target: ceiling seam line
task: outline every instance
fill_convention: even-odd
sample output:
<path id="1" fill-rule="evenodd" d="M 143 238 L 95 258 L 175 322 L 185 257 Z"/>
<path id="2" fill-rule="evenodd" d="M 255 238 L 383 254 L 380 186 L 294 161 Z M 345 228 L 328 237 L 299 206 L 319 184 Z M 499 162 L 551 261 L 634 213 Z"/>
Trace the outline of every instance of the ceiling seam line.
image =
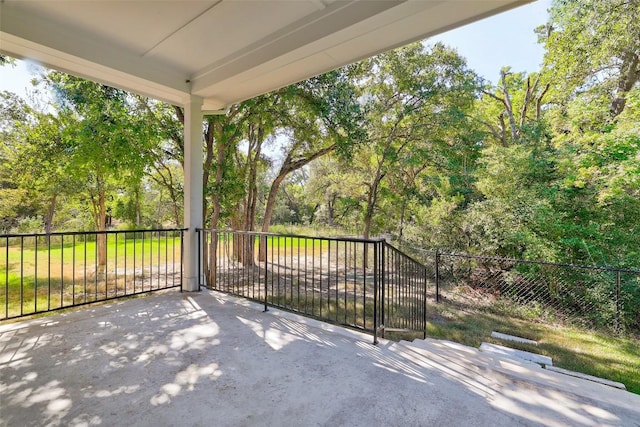
<path id="1" fill-rule="evenodd" d="M 216 2 L 206 9 L 172 32 L 143 53 L 140 57 L 146 57 L 148 54 L 177 33 L 205 14 L 220 4 L 224 0 L 217 0 Z"/>

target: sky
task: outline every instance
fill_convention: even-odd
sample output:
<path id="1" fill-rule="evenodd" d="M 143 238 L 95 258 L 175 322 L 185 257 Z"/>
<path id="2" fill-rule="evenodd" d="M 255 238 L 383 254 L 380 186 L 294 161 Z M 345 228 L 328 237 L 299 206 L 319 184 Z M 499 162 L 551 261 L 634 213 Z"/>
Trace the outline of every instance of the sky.
<path id="1" fill-rule="evenodd" d="M 486 79 L 495 83 L 503 66 L 510 66 L 514 72 L 526 71 L 530 72 L 539 70 L 543 55 L 543 47 L 537 44 L 534 29 L 547 21 L 547 10 L 550 6 L 552 0 L 539 0 L 510 11 L 473 23 L 426 40 L 428 43 L 440 41 L 456 49 L 460 55 L 466 58 L 469 67 Z M 32 92 L 30 81 L 36 76 L 38 67 L 18 60 L 17 65 L 0 67 L 0 91 L 7 90 L 18 94 L 26 98 L 28 93 Z"/>
<path id="2" fill-rule="evenodd" d="M 439 41 L 456 49 L 460 55 L 466 58 L 467 64 L 481 76 L 490 81 L 497 82 L 500 70 L 504 66 L 510 66 L 514 72 L 531 72 L 538 71 L 542 62 L 544 51 L 542 46 L 537 43 L 537 37 L 534 32 L 535 28 L 546 23 L 552 0 L 540 0 L 503 13 L 453 30 L 425 40 L 429 43 Z"/>

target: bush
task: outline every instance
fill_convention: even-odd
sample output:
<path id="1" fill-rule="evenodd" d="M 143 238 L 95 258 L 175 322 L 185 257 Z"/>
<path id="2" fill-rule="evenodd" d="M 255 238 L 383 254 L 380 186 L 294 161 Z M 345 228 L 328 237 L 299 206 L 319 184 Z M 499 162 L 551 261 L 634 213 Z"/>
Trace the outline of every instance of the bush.
<path id="1" fill-rule="evenodd" d="M 40 233 L 44 231 L 44 226 L 42 220 L 38 217 L 32 216 L 34 217 L 25 217 L 18 220 L 18 224 L 13 228 L 11 230 L 10 234 L 29 234 Z"/>

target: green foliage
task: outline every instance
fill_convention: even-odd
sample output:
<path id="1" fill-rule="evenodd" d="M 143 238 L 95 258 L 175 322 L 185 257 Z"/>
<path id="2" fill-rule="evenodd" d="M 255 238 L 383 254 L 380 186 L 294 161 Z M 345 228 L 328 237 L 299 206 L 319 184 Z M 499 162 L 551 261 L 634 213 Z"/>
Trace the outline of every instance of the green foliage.
<path id="1" fill-rule="evenodd" d="M 613 118 L 623 111 L 627 92 L 633 88 L 640 78 L 640 5 L 637 1 L 619 0 L 555 0 L 550 12 L 550 20 L 547 25 L 538 29 L 539 38 L 546 48 L 545 61 L 545 72 L 553 76 L 553 97 L 565 105 L 580 98 L 594 101 L 591 108 L 596 107 L 596 111 L 606 109 Z M 604 124 L 600 119 L 591 125 Z"/>
<path id="2" fill-rule="evenodd" d="M 43 230 L 43 224 L 40 218 L 36 217 L 30 217 L 26 216 L 28 217 L 23 217 L 18 220 L 17 224 L 14 228 L 10 230 L 11 234 L 22 234 L 41 233 Z"/>
<path id="3" fill-rule="evenodd" d="M 495 86 L 481 82 L 454 50 L 439 44 L 432 46 L 416 43 L 304 81 L 230 107 L 226 115 L 207 117 L 204 124 L 206 225 L 254 228 L 259 221 L 336 227 L 365 234 L 390 233 L 427 247 L 477 253 L 637 268 L 640 263 L 640 119 L 640 11 L 638 2 L 625 0 L 597 1 L 558 0 L 553 3 L 549 22 L 536 31 L 546 51 L 542 70 L 528 74 L 504 67 Z M 106 214 L 131 225 L 146 226 L 180 222 L 182 213 L 183 110 L 59 73 L 50 73 L 42 79 L 57 93 L 56 114 L 37 111 L 15 96 L 3 93 L 0 158 L 0 228 L 16 227 L 18 218 L 37 217 L 49 226 L 86 228 L 89 209 L 103 193 Z"/>
<path id="4" fill-rule="evenodd" d="M 429 48 L 417 43 L 378 56 L 364 62 L 362 73 L 358 82 L 361 102 L 366 113 L 367 144 L 357 147 L 349 164 L 340 166 L 343 172 L 330 179 L 341 189 L 339 198 L 329 195 L 332 205 L 329 210 L 331 221 L 336 221 L 336 208 L 349 213 L 341 219 L 342 226 L 351 226 L 355 223 L 362 223 L 362 233 L 366 238 L 372 232 L 402 231 L 418 200 L 428 202 L 437 190 L 437 182 L 422 179 L 426 172 L 448 175 L 447 182 L 466 183 L 464 166 L 471 163 L 476 151 L 477 136 L 466 115 L 473 104 L 474 97 L 479 87 L 475 75 L 467 69 L 463 59 L 453 51 L 439 44 Z M 331 191 L 332 185 L 327 183 L 322 186 Z"/>

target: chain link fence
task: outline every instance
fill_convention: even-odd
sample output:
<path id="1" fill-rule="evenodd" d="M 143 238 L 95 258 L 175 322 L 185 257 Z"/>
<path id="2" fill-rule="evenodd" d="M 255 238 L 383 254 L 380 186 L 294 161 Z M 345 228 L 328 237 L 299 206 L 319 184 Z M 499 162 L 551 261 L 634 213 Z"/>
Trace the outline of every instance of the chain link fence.
<path id="1" fill-rule="evenodd" d="M 640 270 L 620 269 L 493 257 L 446 253 L 403 247 L 405 251 L 412 253 L 427 266 L 431 286 L 429 297 L 439 303 L 455 305 L 462 309 L 478 310 L 550 324 L 556 324 L 640 337 Z"/>

